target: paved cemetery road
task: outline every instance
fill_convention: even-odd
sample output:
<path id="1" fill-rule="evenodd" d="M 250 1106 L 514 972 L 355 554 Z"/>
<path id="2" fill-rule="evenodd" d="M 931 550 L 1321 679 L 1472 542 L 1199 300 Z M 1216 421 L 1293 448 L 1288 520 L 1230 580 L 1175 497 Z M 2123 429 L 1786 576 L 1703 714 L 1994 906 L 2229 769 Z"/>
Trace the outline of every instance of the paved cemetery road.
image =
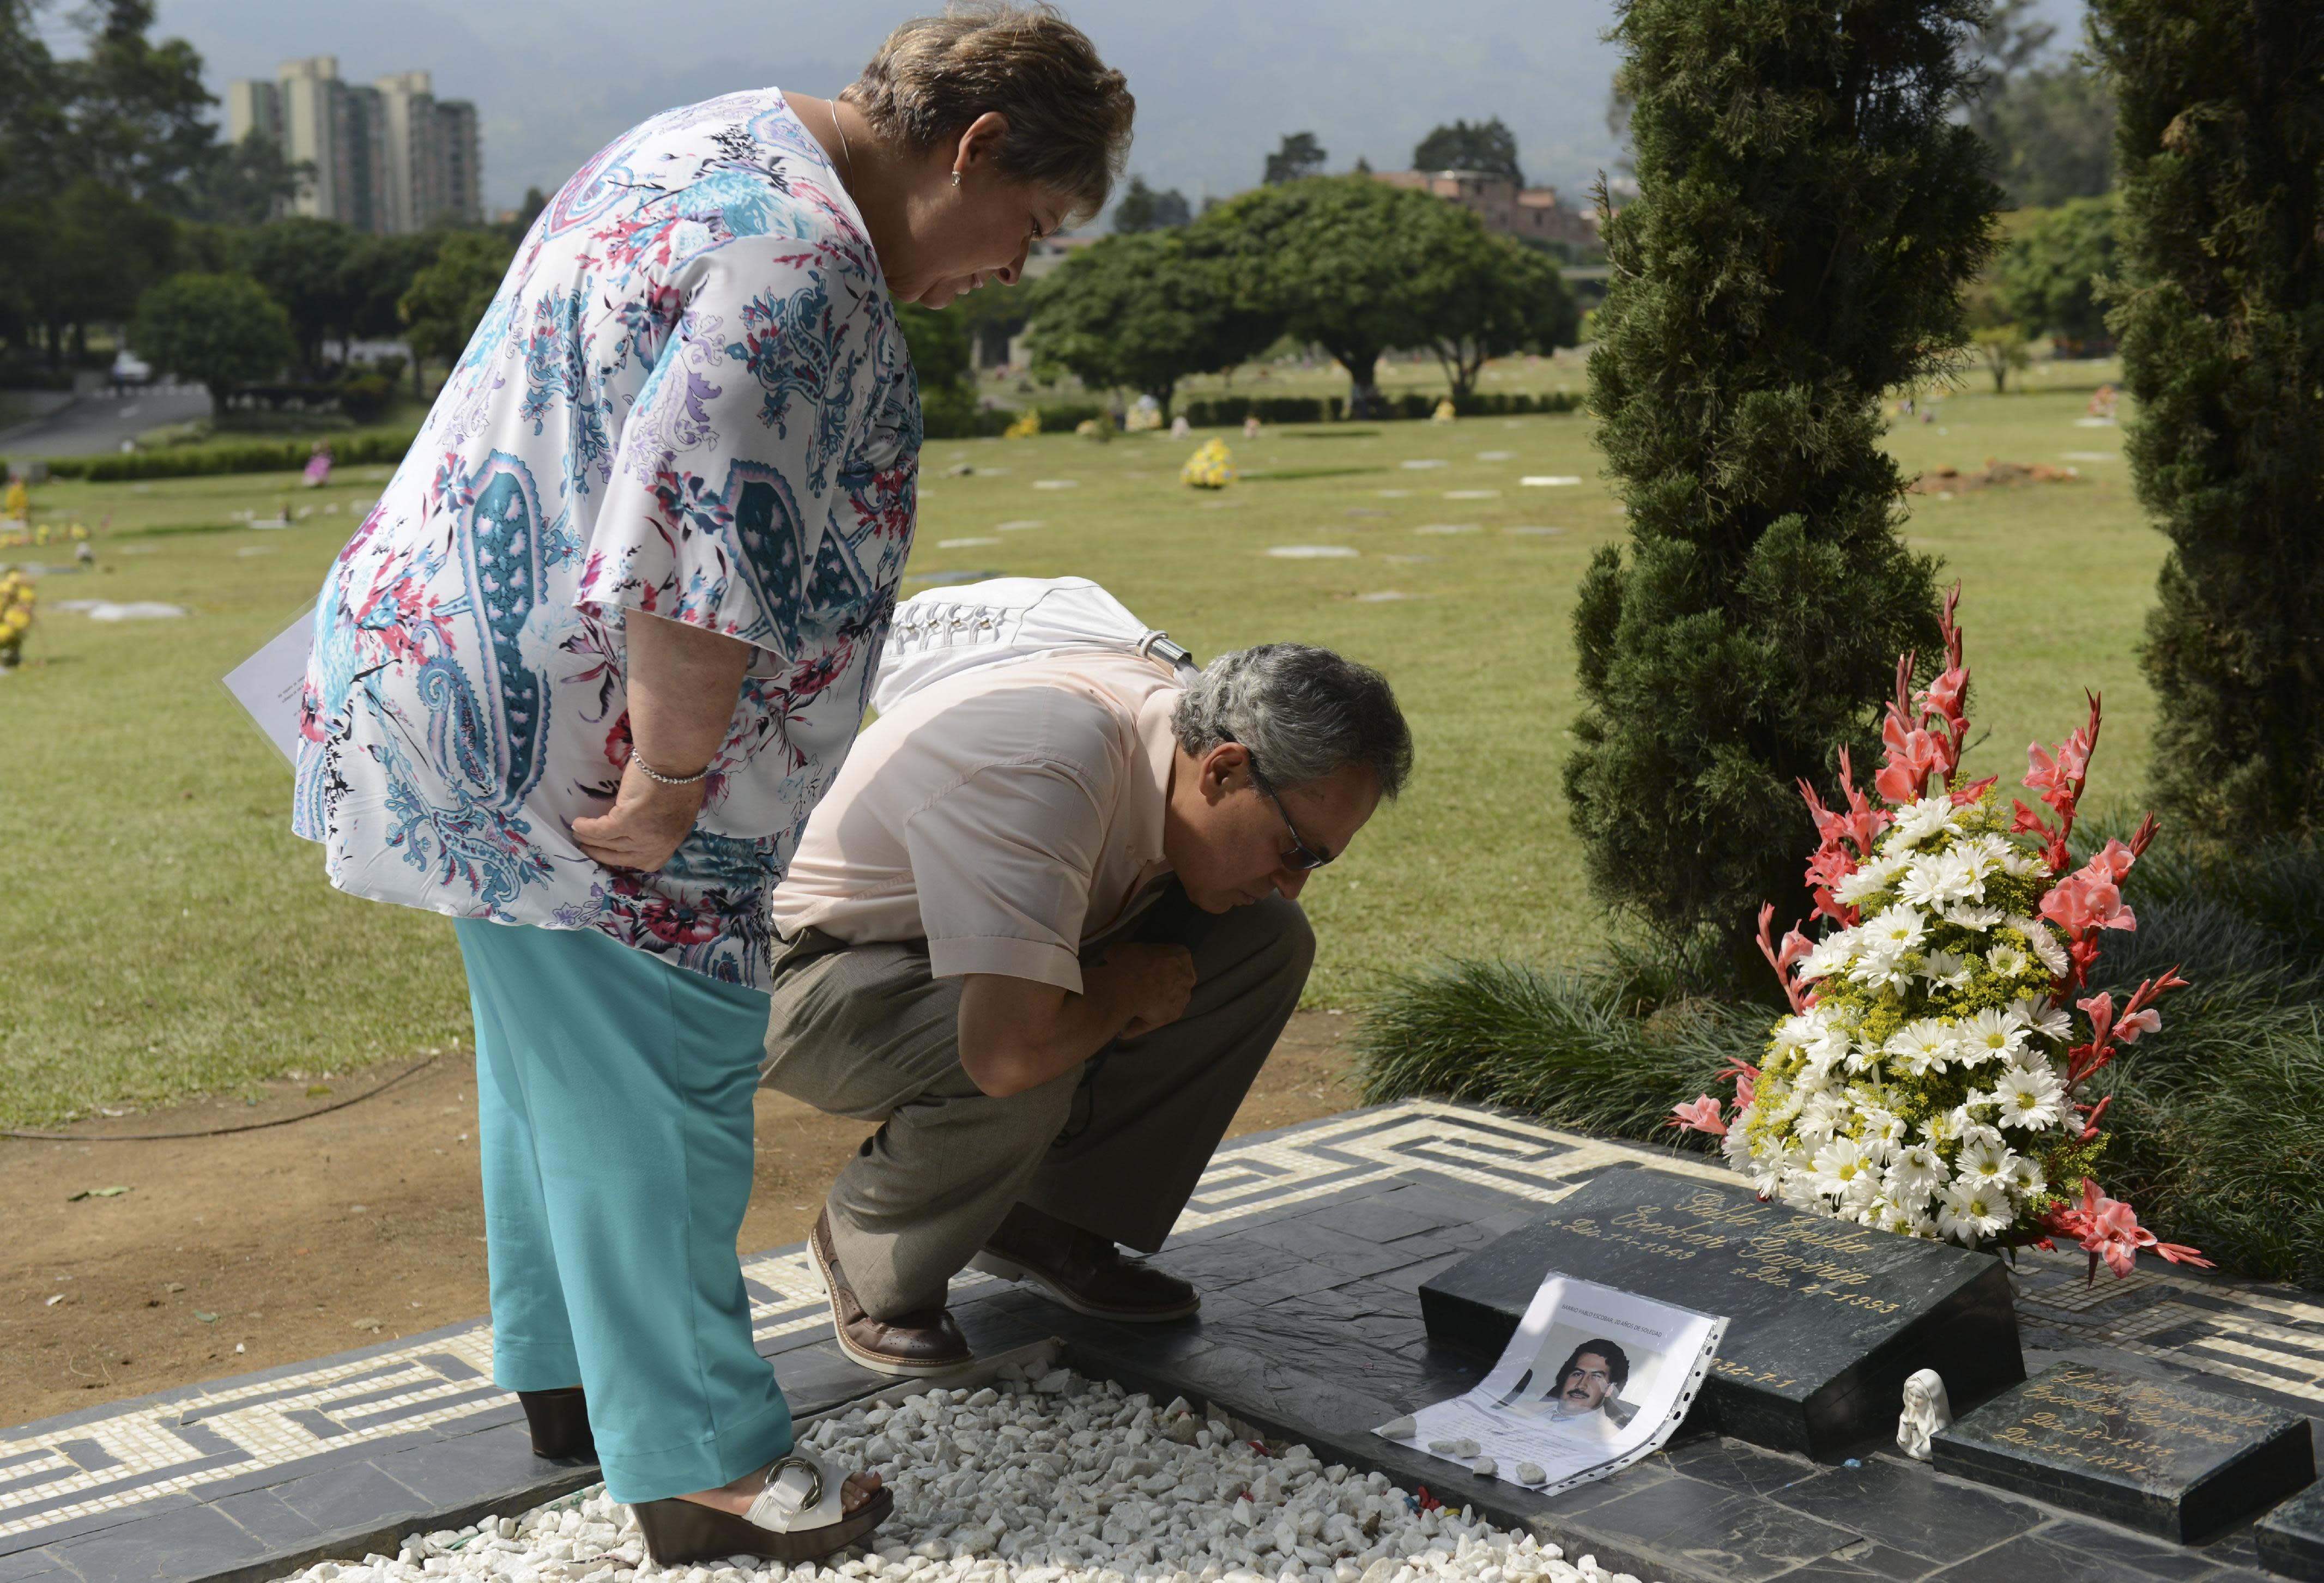
<path id="1" fill-rule="evenodd" d="M 0 1427 L 180 1385 L 274 1367 L 484 1315 L 489 1308 L 475 1132 L 473 1066 L 447 1058 L 367 1101 L 306 1122 L 224 1137 L 153 1143 L 78 1145 L 0 1141 Z M 764 1091 L 757 1103 L 757 1177 L 739 1246 L 751 1253 L 804 1240 L 829 1181 L 870 1128 Z M 1231 1135 L 1276 1128 L 1351 1108 L 1357 1097 L 1342 1081 L 1343 1016 L 1299 1013 L 1237 1116 Z M 74 1127 L 75 1131 L 159 1132 L 242 1124 L 313 1109 L 302 1085 L 287 1083 L 260 1106 L 211 1102 Z M 332 1083 L 339 1097 L 363 1091 L 396 1072 L 392 1064 Z M 113 1186 L 127 1192 L 75 1199 Z"/>
<path id="2" fill-rule="evenodd" d="M 14 457 L 54 457 L 84 456 L 119 451 L 122 442 L 152 428 L 205 419 L 212 414 L 208 393 L 196 386 L 160 386 L 128 390 L 117 398 L 107 392 L 85 397 L 42 419 L 0 432 L 0 454 Z"/>

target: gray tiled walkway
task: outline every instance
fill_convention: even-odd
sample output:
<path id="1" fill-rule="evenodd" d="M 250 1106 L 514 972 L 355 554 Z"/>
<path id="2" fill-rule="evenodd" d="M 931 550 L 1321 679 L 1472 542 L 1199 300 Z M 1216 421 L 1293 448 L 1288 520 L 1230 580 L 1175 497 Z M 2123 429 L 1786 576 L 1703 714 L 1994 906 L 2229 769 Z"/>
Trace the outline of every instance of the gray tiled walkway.
<path id="1" fill-rule="evenodd" d="M 1823 1467 L 1715 1438 L 1696 1438 L 1609 1480 L 1545 1501 L 1369 1436 L 1386 1418 L 1466 1388 L 1479 1362 L 1429 1348 L 1416 1293 L 1428 1276 L 1600 1171 L 1641 1168 L 1723 1177 L 1702 1160 L 1551 1131 L 1471 1108 L 1413 1102 L 1239 1141 L 1218 1156 L 1160 1262 L 1202 1284 L 1204 1315 L 1185 1326 L 1130 1329 L 1077 1318 L 1015 1286 L 971 1276 L 955 1284 L 954 1309 L 982 1353 L 1061 1336 L 1087 1371 L 1222 1406 L 1259 1427 L 1487 1510 L 1613 1565 L 1668 1580 L 1880 1579 L 2258 1579 L 2247 1528 L 2190 1551 L 1960 1482 L 1868 1448 L 1859 1468 Z M 0 1433 L 0 1583 L 277 1578 L 309 1559 L 390 1549 L 394 1536 L 534 1504 L 594 1480 L 594 1468 L 533 1459 L 512 1398 L 489 1386 L 490 1330 L 479 1324 L 273 1372 L 106 1406 Z M 2151 1373 L 2199 1371 L 2213 1389 L 2324 1412 L 2324 1306 L 2296 1292 L 2255 1289 L 2143 1269 L 2128 1282 L 2084 1288 L 2078 1260 L 2029 1263 L 2020 1308 L 2029 1370 L 2066 1356 Z M 832 1344 L 820 1288 L 795 1247 L 748 1260 L 757 1334 L 801 1417 L 891 1384 L 846 1364 Z"/>

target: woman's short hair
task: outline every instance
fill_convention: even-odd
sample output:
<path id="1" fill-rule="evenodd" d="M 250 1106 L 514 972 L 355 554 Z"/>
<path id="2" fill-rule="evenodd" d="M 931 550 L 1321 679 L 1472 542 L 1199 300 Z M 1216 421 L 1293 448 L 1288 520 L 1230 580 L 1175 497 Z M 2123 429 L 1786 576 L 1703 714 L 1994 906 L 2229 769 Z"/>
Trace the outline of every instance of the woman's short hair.
<path id="1" fill-rule="evenodd" d="M 1092 41 L 1049 3 L 1019 4 L 1011 0 L 954 0 L 941 15 L 910 19 L 894 29 L 843 97 L 859 109 L 879 135 L 922 152 L 959 133 L 986 111 L 1003 115 L 1010 128 L 996 152 L 999 169 L 1007 175 L 1072 198 L 1076 216 L 1093 216 L 1102 207 L 1127 158 L 1135 106 L 1123 74 L 1104 65 Z"/>
<path id="2" fill-rule="evenodd" d="M 1283 641 L 1219 655 L 1192 681 L 1176 705 L 1172 726 L 1178 743 L 1195 757 L 1225 741 L 1245 746 L 1269 781 L 1286 787 L 1314 784 L 1353 764 L 1370 771 L 1384 797 L 1396 797 L 1409 774 L 1413 752 L 1408 729 L 1388 682 L 1376 671 L 1322 648 Z"/>

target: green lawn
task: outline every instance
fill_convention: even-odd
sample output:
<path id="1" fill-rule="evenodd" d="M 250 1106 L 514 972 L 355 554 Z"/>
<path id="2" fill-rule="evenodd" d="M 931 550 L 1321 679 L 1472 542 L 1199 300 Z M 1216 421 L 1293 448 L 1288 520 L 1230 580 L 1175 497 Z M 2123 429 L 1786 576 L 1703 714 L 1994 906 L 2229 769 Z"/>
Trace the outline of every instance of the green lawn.
<path id="1" fill-rule="evenodd" d="M 294 618 L 386 471 L 367 467 L 313 493 L 270 475 L 132 485 L 51 485 L 36 497 L 42 521 L 84 521 L 97 537 L 98 572 L 44 578 L 42 599 L 165 600 L 191 608 L 187 620 L 105 624 L 50 608 L 32 632 L 26 666 L 0 680 L 0 839 L 10 880 L 0 912 L 0 1123 L 32 1124 L 297 1072 L 340 1071 L 465 1035 L 465 992 L 449 928 L 440 917 L 338 897 L 323 880 L 318 851 L 287 833 L 290 772 L 225 694 L 217 678 Z M 1306 895 L 1322 944 L 1312 1003 L 1347 1005 L 1382 972 L 1448 953 L 1553 960 L 1592 953 L 1602 937 L 1557 787 L 1572 710 L 1570 597 L 1591 549 L 1622 532 L 1580 415 L 1270 431 L 1253 443 L 1229 437 L 1247 479 L 1216 497 L 1177 483 L 1188 443 L 1142 437 L 931 443 L 914 573 L 1088 574 L 1202 655 L 1273 638 L 1323 642 L 1381 667 L 1399 689 L 1419 741 L 1414 787 Z M 2018 767 L 2028 737 L 2055 738 L 2080 718 L 2083 685 L 2104 689 L 2111 710 L 2093 788 L 2101 797 L 2135 795 L 2147 750 L 2152 707 L 2133 653 L 2164 545 L 2141 520 L 2119 458 L 2080 461 L 2084 482 L 1915 502 L 1908 534 L 1961 579 L 1986 768 Z M 1892 440 L 1906 469 L 2119 453 L 2118 430 L 2076 427 L 2093 376 L 2067 369 L 2028 395 L 1955 394 L 1935 425 L 1903 424 Z M 272 517 L 285 499 L 314 512 L 285 530 L 253 531 L 235 514 Z M 1536 365 L 1524 389 L 1582 383 L 1572 359 Z M 1271 558 L 1271 546 L 1351 548 L 1346 559 Z M 1527 475 L 1579 475 L 1578 486 L 1523 487 Z"/>

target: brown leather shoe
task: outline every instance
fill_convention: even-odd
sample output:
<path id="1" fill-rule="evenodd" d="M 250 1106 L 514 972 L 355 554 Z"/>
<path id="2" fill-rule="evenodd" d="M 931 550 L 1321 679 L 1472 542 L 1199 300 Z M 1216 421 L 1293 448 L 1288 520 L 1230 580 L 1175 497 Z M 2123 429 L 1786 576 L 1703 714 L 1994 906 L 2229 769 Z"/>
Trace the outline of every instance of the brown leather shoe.
<path id="1" fill-rule="evenodd" d="M 1061 1304 L 1084 1315 L 1128 1322 L 1160 1322 L 1189 1317 L 1200 1308 L 1200 1295 L 1191 1284 L 1124 1254 L 1111 1241 L 1019 1203 L 985 1243 L 972 1266 L 1004 1278 L 1031 1281 Z"/>
<path id="2" fill-rule="evenodd" d="M 650 1558 L 658 1567 L 671 1568 L 743 1555 L 796 1564 L 822 1560 L 862 1541 L 893 1512 L 893 1493 L 884 1487 L 838 1523 L 798 1532 L 775 1532 L 737 1515 L 676 1497 L 638 1504 L 632 1507 L 641 1527 Z"/>
<path id="3" fill-rule="evenodd" d="M 808 1241 L 811 1254 L 829 1295 L 836 1339 L 844 1354 L 866 1369 L 891 1376 L 916 1377 L 942 1374 L 973 1361 L 973 1351 L 947 1310 L 936 1306 L 885 1321 L 868 1316 L 848 1284 L 834 1249 L 826 1212 L 820 1214 Z"/>
<path id="4" fill-rule="evenodd" d="M 583 1390 L 579 1385 L 547 1391 L 517 1393 L 530 1429 L 533 1455 L 547 1459 L 576 1459 L 594 1461 L 596 1456 Z"/>

